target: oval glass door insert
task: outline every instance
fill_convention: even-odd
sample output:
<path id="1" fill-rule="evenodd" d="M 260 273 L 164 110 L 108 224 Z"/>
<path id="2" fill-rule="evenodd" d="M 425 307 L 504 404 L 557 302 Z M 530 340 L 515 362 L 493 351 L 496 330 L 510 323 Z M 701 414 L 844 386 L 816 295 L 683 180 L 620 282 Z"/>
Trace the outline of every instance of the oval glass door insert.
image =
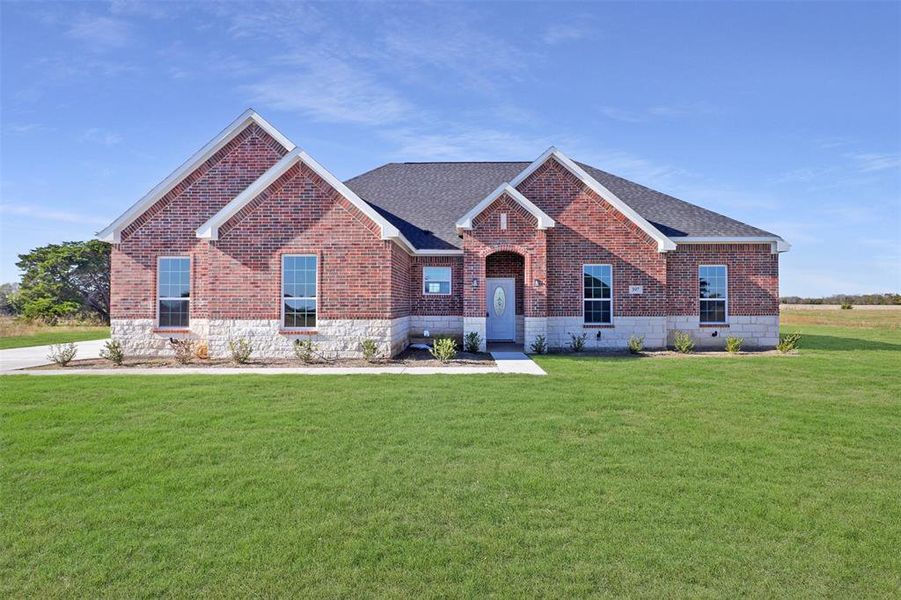
<path id="1" fill-rule="evenodd" d="M 502 316 L 504 313 L 506 300 L 505 297 L 505 292 L 502 286 L 498 286 L 495 290 L 493 300 L 494 307 L 496 316 Z"/>

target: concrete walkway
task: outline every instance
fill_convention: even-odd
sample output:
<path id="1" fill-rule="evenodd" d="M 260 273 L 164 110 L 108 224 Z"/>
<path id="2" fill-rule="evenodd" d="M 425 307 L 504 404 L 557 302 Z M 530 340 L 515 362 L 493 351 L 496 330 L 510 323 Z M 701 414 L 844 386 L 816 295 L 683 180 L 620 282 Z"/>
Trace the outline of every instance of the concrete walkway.
<path id="1" fill-rule="evenodd" d="M 52 362 L 47 356 L 50 350 L 50 345 L 38 346 L 0 350 L 0 374 L 19 369 L 24 369 L 48 364 Z M 99 353 L 107 339 L 90 341 L 76 342 L 77 352 L 75 359 L 84 359 L 99 358 Z"/>
<path id="2" fill-rule="evenodd" d="M 534 375 L 547 375 L 542 369 L 522 352 L 490 352 L 497 366 L 473 367 L 422 367 L 416 366 L 352 367 L 224 367 L 122 368 L 82 369 L 66 368 L 20 371 L 29 368 L 52 363 L 47 357 L 50 346 L 35 346 L 26 348 L 0 350 L 0 375 L 22 374 L 36 376 L 71 375 L 226 375 L 252 374 L 345 375 L 368 374 L 441 375 L 459 375 L 503 373 Z M 76 342 L 78 349 L 76 359 L 98 358 L 103 345 L 107 340 Z"/>
<path id="3" fill-rule="evenodd" d="M 502 373 L 507 373 L 537 375 L 541 376 L 546 375 L 546 372 L 525 354 L 523 352 L 497 351 L 490 351 L 491 355 L 496 362 L 498 371 Z"/>

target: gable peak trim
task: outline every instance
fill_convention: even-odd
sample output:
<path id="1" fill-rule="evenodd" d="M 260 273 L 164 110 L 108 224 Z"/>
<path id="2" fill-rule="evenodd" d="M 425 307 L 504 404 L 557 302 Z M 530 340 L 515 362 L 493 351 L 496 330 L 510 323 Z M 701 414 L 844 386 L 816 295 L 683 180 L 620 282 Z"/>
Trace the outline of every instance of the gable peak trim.
<path id="1" fill-rule="evenodd" d="M 552 145 L 540 156 L 516 176 L 509 184 L 514 188 L 523 182 L 548 160 L 552 159 L 567 170 L 598 195 L 613 206 L 643 231 L 657 242 L 659 252 L 671 251 L 676 249 L 676 244 L 628 205 L 619 198 L 610 190 L 595 179 L 562 152 Z"/>
<path id="2" fill-rule="evenodd" d="M 108 226 L 96 234 L 96 238 L 111 243 L 121 243 L 121 232 L 148 210 L 200 166 L 252 124 L 258 126 L 289 152 L 297 146 L 286 137 L 253 109 L 247 109 L 161 182 L 136 202 Z"/>
<path id="3" fill-rule="evenodd" d="M 517 190 L 510 183 L 504 182 L 498 186 L 495 190 L 477 204 L 465 215 L 461 219 L 457 221 L 456 226 L 459 229 L 471 230 L 473 226 L 473 220 L 486 209 L 495 201 L 503 195 L 506 194 L 519 204 L 537 219 L 537 229 L 547 229 L 555 226 L 555 221 L 548 215 Z"/>
<path id="4" fill-rule="evenodd" d="M 240 212 L 247 205 L 264 191 L 293 166 L 301 163 L 305 165 L 365 215 L 380 227 L 381 239 L 388 240 L 395 240 L 410 249 L 414 248 L 395 226 L 391 224 L 355 193 L 339 180 L 301 148 L 296 147 L 286 155 L 197 229 L 196 236 L 201 239 L 219 240 L 219 228 Z"/>

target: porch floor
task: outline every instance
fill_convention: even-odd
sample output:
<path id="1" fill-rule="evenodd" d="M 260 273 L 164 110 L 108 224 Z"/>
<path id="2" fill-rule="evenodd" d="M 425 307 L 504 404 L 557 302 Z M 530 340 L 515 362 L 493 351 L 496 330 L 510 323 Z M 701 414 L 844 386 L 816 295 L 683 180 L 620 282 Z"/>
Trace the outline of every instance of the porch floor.
<path id="1" fill-rule="evenodd" d="M 524 345 L 520 343 L 510 342 L 497 342 L 489 341 L 487 344 L 487 352 L 524 352 Z"/>

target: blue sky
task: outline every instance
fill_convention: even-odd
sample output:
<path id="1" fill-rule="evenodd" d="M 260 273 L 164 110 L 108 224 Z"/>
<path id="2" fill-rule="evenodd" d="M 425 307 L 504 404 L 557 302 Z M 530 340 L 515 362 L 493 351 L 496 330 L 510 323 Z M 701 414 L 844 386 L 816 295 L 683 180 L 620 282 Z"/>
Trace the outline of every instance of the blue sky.
<path id="1" fill-rule="evenodd" d="M 88 237 L 123 211 L 250 105 L 343 180 L 390 160 L 532 160 L 553 144 L 574 158 L 785 236 L 794 246 L 781 260 L 783 296 L 901 290 L 901 3 L 609 3 L 349 4 L 151 3 L 120 1 L 109 3 L 2 3 L 0 210 L 0 281 L 17 280 L 16 255 L 40 244 Z"/>

